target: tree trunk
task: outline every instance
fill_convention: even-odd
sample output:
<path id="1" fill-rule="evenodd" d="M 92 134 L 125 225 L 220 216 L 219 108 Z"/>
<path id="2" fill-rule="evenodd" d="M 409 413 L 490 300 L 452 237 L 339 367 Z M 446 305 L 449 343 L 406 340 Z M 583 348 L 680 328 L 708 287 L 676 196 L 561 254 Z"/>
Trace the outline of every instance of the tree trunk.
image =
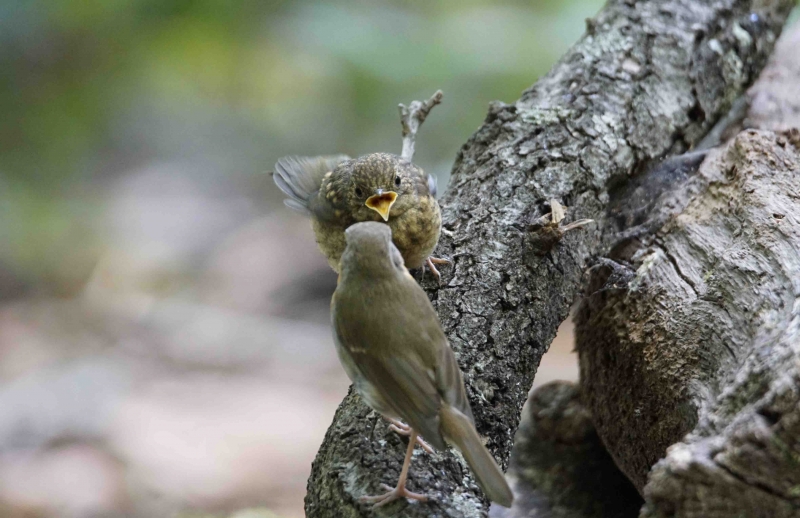
<path id="1" fill-rule="evenodd" d="M 591 270 L 588 294 L 579 313 L 577 325 L 583 400 L 591 412 L 599 434 L 619 466 L 646 498 L 642 517 L 786 517 L 800 514 L 800 130 L 783 128 L 800 126 L 800 27 L 783 39 L 779 52 L 751 93 L 752 107 L 744 125 L 783 130 L 749 129 L 739 133 L 729 145 L 711 154 L 697 173 L 657 201 L 637 237 Z"/>
<path id="2" fill-rule="evenodd" d="M 459 152 L 448 189 L 442 200 L 444 231 L 437 254 L 453 258 L 454 266 L 443 270 L 443 287 L 427 286 L 463 372 L 478 429 L 501 464 L 506 464 L 522 407 L 540 359 L 575 299 L 587 259 L 605 251 L 619 228 L 617 219 L 606 217 L 611 193 L 654 158 L 694 147 L 759 73 L 794 1 L 786 0 L 685 2 L 677 0 L 611 1 L 587 26 L 587 33 L 547 75 L 511 105 L 493 103 L 485 122 Z M 370 507 L 357 501 L 362 496 L 379 492 L 379 483 L 395 483 L 406 446 L 351 390 L 339 408 L 314 463 L 306 497 L 306 512 L 309 517 L 357 517 L 372 514 Z M 410 470 L 410 489 L 435 496 L 427 503 L 394 502 L 383 512 L 414 516 L 486 516 L 489 508 L 462 459 L 452 451 L 416 454 Z M 565 235 L 554 224 L 540 222 L 553 198 L 568 206 L 568 220 L 591 217 L 599 222 Z"/>

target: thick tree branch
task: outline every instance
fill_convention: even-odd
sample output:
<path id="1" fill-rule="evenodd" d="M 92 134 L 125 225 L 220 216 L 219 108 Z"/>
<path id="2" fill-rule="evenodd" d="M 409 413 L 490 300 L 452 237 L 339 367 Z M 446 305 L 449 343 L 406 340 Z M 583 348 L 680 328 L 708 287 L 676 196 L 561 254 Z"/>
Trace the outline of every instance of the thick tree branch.
<path id="1" fill-rule="evenodd" d="M 583 400 L 592 413 L 597 430 L 619 466 L 647 498 L 642 517 L 798 516 L 800 512 L 800 441 L 800 183 L 800 130 L 781 131 L 744 130 L 725 148 L 712 153 L 700 170 L 657 200 L 636 242 L 616 249 L 614 260 L 604 260 L 591 270 L 587 297 L 577 317 Z M 800 78 L 800 27 L 785 36 L 773 60 L 751 92 L 751 107 L 744 124 L 779 129 L 800 123 L 800 99 L 796 94 Z"/>
<path id="2" fill-rule="evenodd" d="M 449 188 L 442 200 L 444 225 L 439 254 L 454 258 L 454 267 L 444 271 L 445 286 L 428 288 L 462 369 L 479 430 L 500 462 L 506 463 L 522 406 L 541 357 L 574 300 L 587 258 L 602 251 L 619 228 L 605 215 L 611 185 L 623 183 L 644 164 L 667 153 L 681 152 L 697 143 L 755 77 L 763 65 L 793 2 L 788 0 L 752 1 L 715 0 L 702 3 L 675 0 L 612 1 L 590 22 L 587 33 L 551 71 L 511 106 L 494 102 L 484 123 L 459 152 Z M 359 496 L 376 492 L 379 483 L 396 477 L 405 445 L 352 392 L 341 404 L 313 466 L 305 505 L 308 517 L 352 517 L 369 515 L 373 510 L 357 502 Z M 464 462 L 452 451 L 416 455 L 410 474 L 411 489 L 435 494 L 435 500 L 424 504 L 396 503 L 377 513 L 401 513 L 405 516 L 485 516 L 488 508 Z M 545 251 L 537 229 L 529 225 L 549 211 L 550 198 L 569 207 L 568 220 L 590 217 L 603 222 L 568 233 L 561 241 Z"/>

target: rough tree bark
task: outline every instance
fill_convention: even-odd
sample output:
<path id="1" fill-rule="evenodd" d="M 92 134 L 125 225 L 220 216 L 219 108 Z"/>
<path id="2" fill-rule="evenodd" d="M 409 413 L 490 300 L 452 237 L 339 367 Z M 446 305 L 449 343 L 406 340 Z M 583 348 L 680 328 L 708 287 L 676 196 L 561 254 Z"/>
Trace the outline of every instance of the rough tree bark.
<path id="1" fill-rule="evenodd" d="M 577 322 L 583 401 L 591 411 L 596 429 L 619 466 L 646 498 L 642 517 L 784 517 L 800 515 L 800 130 L 800 27 L 784 38 L 772 62 L 750 94 L 752 106 L 744 125 L 756 128 L 740 132 L 730 144 L 710 155 L 696 174 L 657 199 L 640 227 L 645 230 L 591 270 L 587 297 L 582 305 Z"/>
<path id="2" fill-rule="evenodd" d="M 427 287 L 463 370 L 479 433 L 502 464 L 507 461 L 521 409 L 541 357 L 576 296 L 587 259 L 605 250 L 617 228 L 613 219 L 603 218 L 609 206 L 609 191 L 654 158 L 683 151 L 697 143 L 759 73 L 794 1 L 786 0 L 688 2 L 677 0 L 623 1 L 611 1 L 594 19 L 587 21 L 587 33 L 550 72 L 513 104 L 493 103 L 484 123 L 459 152 L 447 192 L 442 199 L 444 231 L 437 255 L 452 257 L 454 266 L 443 270 L 443 287 Z M 378 484 L 396 479 L 405 447 L 400 439 L 351 392 L 339 408 L 313 465 L 306 500 L 308 517 L 359 517 L 374 512 L 357 498 L 378 491 Z M 410 488 L 436 497 L 426 504 L 397 502 L 374 513 L 409 516 L 486 516 L 489 508 L 462 459 L 452 451 L 416 455 L 410 471 Z M 570 233 L 560 242 L 550 226 L 531 225 L 547 212 L 550 198 L 569 206 L 567 222 L 582 217 L 601 218 L 601 224 Z"/>
<path id="3" fill-rule="evenodd" d="M 617 467 L 600 440 L 594 427 L 591 416 L 580 400 L 580 391 L 577 385 L 564 381 L 557 381 L 542 386 L 535 390 L 527 401 L 511 456 L 508 475 L 514 485 L 515 502 L 510 510 L 497 506 L 492 506 L 490 518 L 635 518 L 643 502 L 637 491 Z"/>

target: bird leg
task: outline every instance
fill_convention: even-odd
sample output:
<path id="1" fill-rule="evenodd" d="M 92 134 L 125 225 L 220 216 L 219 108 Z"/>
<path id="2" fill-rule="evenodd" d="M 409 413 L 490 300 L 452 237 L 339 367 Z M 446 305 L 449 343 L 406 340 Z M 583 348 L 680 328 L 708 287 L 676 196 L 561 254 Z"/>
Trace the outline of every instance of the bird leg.
<path id="1" fill-rule="evenodd" d="M 427 501 L 428 497 L 425 495 L 409 491 L 406 487 L 406 482 L 409 468 L 417 438 L 417 433 L 412 429 L 410 433 L 410 438 L 400 475 L 396 487 L 392 488 L 384 483 L 380 486 L 388 492 L 381 495 L 360 497 L 360 501 L 367 503 L 374 503 L 374 508 L 380 507 L 400 498 L 406 498 L 421 501 Z"/>
<path id="2" fill-rule="evenodd" d="M 410 426 L 407 425 L 398 420 L 390 418 L 386 418 L 390 423 L 389 428 L 400 435 L 410 437 L 413 431 Z M 432 448 L 422 437 L 415 433 L 417 444 L 428 453 L 433 455 L 434 451 Z"/>
<path id="3" fill-rule="evenodd" d="M 435 264 L 452 264 L 451 260 L 444 258 L 428 257 L 425 263 L 432 273 L 436 279 L 439 284 L 440 282 L 441 276 L 438 270 L 435 266 Z M 423 268 L 423 275 L 424 273 L 424 266 Z"/>

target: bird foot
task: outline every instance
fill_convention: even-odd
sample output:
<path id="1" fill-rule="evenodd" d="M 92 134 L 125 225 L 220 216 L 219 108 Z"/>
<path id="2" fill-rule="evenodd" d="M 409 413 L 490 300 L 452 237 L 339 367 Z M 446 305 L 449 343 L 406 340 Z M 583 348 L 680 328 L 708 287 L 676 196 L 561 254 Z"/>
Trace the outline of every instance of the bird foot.
<path id="1" fill-rule="evenodd" d="M 441 284 L 441 276 L 438 270 L 435 265 L 438 264 L 452 264 L 451 260 L 444 258 L 428 257 L 426 261 L 426 265 L 436 279 L 437 283 Z M 423 275 L 424 273 L 424 266 L 423 268 Z"/>
<path id="2" fill-rule="evenodd" d="M 406 436 L 410 436 L 412 432 L 411 427 L 397 420 L 391 419 L 389 429 L 401 435 Z M 421 437 L 418 434 L 416 438 L 416 442 L 423 450 L 432 455 L 434 451 L 430 445 Z"/>
<path id="3" fill-rule="evenodd" d="M 428 500 L 428 496 L 421 494 L 412 492 L 406 489 L 405 484 L 399 484 L 393 488 L 385 484 L 381 484 L 381 488 L 387 491 L 387 492 L 381 495 L 360 497 L 360 501 L 364 503 L 374 503 L 373 507 L 377 508 L 399 499 L 404 498 L 424 502 Z"/>

